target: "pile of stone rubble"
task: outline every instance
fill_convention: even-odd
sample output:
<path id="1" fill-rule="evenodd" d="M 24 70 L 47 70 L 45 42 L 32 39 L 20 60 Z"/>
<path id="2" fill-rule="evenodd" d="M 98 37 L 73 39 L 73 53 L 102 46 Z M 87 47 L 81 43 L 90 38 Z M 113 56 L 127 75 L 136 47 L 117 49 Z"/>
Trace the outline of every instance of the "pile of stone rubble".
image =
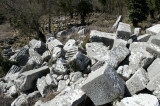
<path id="1" fill-rule="evenodd" d="M 109 33 L 92 30 L 91 29 L 89 43 L 86 44 L 85 49 L 73 39 L 69 39 L 67 43 L 63 44 L 56 37 L 52 36 L 47 37 L 46 43 L 33 39 L 25 46 L 19 50 L 14 51 L 14 53 L 10 58 L 11 61 L 18 61 L 18 66 L 13 65 L 5 77 L 0 79 L 0 94 L 13 97 L 17 97 L 10 106 L 20 106 L 25 103 L 29 103 L 36 98 L 45 98 L 48 93 L 53 93 L 57 94 L 53 99 L 48 101 L 49 102 L 44 102 L 39 99 L 35 104 L 35 106 L 79 106 L 77 105 L 87 106 L 86 102 L 89 97 L 92 106 L 112 104 L 114 106 L 159 106 L 160 94 L 160 58 L 159 60 L 160 52 L 160 24 L 154 25 L 153 27 L 146 29 L 146 34 L 141 35 L 141 29 L 136 27 L 134 33 L 131 32 L 130 24 L 123 23 L 118 21 L 113 25 L 114 33 Z M 85 36 L 85 28 L 82 28 L 80 32 Z M 58 37 L 61 36 L 68 36 L 61 33 L 58 33 Z M 6 54 L 12 51 L 5 48 Z"/>

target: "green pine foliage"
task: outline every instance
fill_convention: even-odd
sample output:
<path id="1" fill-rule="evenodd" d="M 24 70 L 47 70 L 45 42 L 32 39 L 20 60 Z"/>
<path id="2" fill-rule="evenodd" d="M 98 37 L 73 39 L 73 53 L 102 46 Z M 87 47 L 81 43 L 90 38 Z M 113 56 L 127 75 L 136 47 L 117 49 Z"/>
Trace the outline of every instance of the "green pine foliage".
<path id="1" fill-rule="evenodd" d="M 131 21 L 133 24 L 133 26 L 137 26 L 139 22 L 141 22 L 147 19 L 148 14 L 148 10 L 149 10 L 147 5 L 147 1 L 145 0 L 129 0 L 129 5 L 128 3 L 129 11 L 129 17 Z"/>

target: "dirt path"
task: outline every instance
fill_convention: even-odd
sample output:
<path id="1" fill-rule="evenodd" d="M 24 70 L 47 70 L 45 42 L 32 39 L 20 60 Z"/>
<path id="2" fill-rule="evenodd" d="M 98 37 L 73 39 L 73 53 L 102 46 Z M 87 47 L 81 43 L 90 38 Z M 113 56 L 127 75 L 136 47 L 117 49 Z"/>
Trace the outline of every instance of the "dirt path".
<path id="1" fill-rule="evenodd" d="M 4 23 L 0 25 L 0 40 L 4 39 L 8 37 L 11 37 L 13 34 L 13 28 L 11 28 L 9 23 Z"/>

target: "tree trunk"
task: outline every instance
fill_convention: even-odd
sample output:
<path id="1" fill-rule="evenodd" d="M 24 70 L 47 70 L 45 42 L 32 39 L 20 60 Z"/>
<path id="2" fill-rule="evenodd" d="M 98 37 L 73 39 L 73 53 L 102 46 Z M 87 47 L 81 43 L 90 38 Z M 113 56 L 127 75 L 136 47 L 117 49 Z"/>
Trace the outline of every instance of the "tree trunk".
<path id="1" fill-rule="evenodd" d="M 154 10 L 150 10 L 150 15 L 151 19 L 155 19 L 154 14 L 155 11 Z"/>
<path id="2" fill-rule="evenodd" d="M 48 32 L 51 33 L 51 0 L 49 0 L 48 4 L 49 3 L 48 5 L 49 7 L 49 19 L 48 28 Z"/>
<path id="3" fill-rule="evenodd" d="M 85 23 L 85 16 L 81 15 L 81 25 L 84 25 Z"/>

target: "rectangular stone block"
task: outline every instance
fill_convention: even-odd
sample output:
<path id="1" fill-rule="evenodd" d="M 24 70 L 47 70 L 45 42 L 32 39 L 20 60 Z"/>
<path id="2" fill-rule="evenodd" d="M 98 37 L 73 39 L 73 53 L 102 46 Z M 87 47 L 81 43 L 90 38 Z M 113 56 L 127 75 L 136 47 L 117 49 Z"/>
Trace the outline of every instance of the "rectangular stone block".
<path id="1" fill-rule="evenodd" d="M 119 76 L 116 72 L 114 68 L 111 66 L 107 64 L 104 65 L 104 66 L 93 72 L 92 72 L 84 82 L 82 88 L 81 88 L 86 94 L 94 103 L 96 105 L 103 105 L 107 103 L 112 102 L 115 98 L 122 97 L 124 94 L 124 82 Z"/>
<path id="2" fill-rule="evenodd" d="M 129 24 L 124 23 L 120 22 L 116 32 L 116 38 L 127 40 L 129 40 L 129 39 L 131 35 L 131 29 Z"/>
<path id="3" fill-rule="evenodd" d="M 160 24 L 158 24 L 151 27 L 146 29 L 146 32 L 147 34 L 156 35 L 160 32 Z"/>

